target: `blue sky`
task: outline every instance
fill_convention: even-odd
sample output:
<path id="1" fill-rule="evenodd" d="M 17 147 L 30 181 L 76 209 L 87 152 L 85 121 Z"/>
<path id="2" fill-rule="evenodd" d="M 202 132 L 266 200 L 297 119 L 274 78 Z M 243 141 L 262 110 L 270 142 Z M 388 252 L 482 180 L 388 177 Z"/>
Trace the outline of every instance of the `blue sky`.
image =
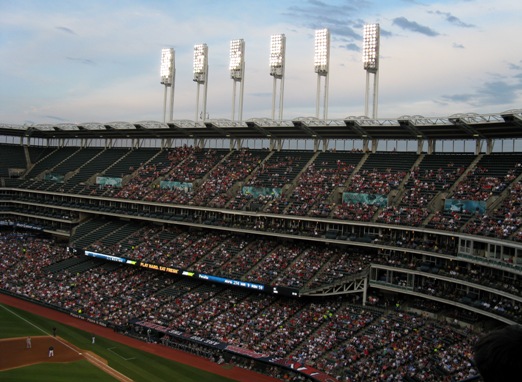
<path id="1" fill-rule="evenodd" d="M 209 72 L 207 111 L 211 119 L 231 118 L 233 86 L 228 70 L 230 40 L 245 39 L 245 87 L 243 119 L 269 117 L 271 113 L 272 81 L 268 66 L 270 35 L 284 33 L 287 38 L 284 119 L 314 116 L 317 80 L 313 65 L 315 29 L 329 28 L 331 35 L 328 118 L 337 119 L 364 114 L 365 73 L 361 61 L 362 33 L 364 23 L 379 23 L 381 28 L 381 51 L 379 85 L 379 118 L 396 118 L 404 115 L 445 116 L 457 113 L 495 113 L 522 108 L 522 23 L 522 2 L 513 0 L 447 0 L 433 1 L 411 0 L 199 0 L 100 0 L 0 0 L 0 123 L 66 123 L 163 120 L 163 87 L 160 83 L 159 68 L 162 48 L 173 47 L 176 53 L 176 78 L 174 108 L 174 119 L 195 119 L 197 85 L 191 78 L 194 44 L 207 43 L 209 51 Z"/>

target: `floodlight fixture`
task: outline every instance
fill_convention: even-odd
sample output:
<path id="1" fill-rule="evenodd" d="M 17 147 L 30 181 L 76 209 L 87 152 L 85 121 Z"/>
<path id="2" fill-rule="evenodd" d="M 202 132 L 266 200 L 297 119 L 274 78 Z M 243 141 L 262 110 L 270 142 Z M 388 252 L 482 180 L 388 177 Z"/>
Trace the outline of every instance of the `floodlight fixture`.
<path id="1" fill-rule="evenodd" d="M 206 120 L 207 116 L 206 105 L 207 107 L 207 96 L 208 92 L 207 88 L 208 82 L 208 48 L 207 44 L 198 44 L 194 46 L 193 75 L 193 81 L 197 83 L 196 103 L 195 120 L 196 123 L 199 119 Z M 200 87 L 202 84 L 204 87 L 204 91 L 202 103 L 202 110 L 201 114 L 199 113 L 200 101 Z"/>
<path id="2" fill-rule="evenodd" d="M 378 100 L 379 65 L 380 37 L 380 28 L 379 24 L 364 24 L 363 43 L 363 63 L 366 74 L 365 105 L 365 115 L 368 116 L 369 105 L 370 81 L 371 74 L 373 76 L 373 91 L 372 104 L 373 102 L 372 118 L 377 120 Z"/>
<path id="3" fill-rule="evenodd" d="M 282 122 L 283 116 L 284 86 L 285 64 L 286 40 L 286 36 L 283 34 L 276 34 L 271 36 L 270 45 L 270 58 L 269 60 L 270 74 L 273 78 L 272 103 L 272 120 L 275 119 L 277 84 L 279 80 L 279 107 L 278 120 Z"/>
<path id="4" fill-rule="evenodd" d="M 243 75 L 245 43 L 243 39 L 239 39 L 230 41 L 230 63 L 229 67 L 230 73 L 231 78 L 237 81 L 241 80 Z"/>
<path id="5" fill-rule="evenodd" d="M 270 54 L 270 75 L 276 78 L 283 78 L 284 73 L 285 61 L 286 39 L 286 35 L 282 34 L 271 35 Z"/>
<path id="6" fill-rule="evenodd" d="M 240 86 L 239 107 L 238 118 L 240 122 L 242 121 L 243 103 L 244 88 L 245 54 L 245 43 L 243 39 L 237 39 L 230 42 L 230 66 L 229 64 L 230 75 L 233 80 L 232 114 L 232 120 L 235 121 L 236 94 L 237 82 Z"/>
<path id="7" fill-rule="evenodd" d="M 330 33 L 328 29 L 315 30 L 315 49 L 314 64 L 315 72 L 321 75 L 327 75 L 329 68 L 330 44 Z"/>
<path id="8" fill-rule="evenodd" d="M 379 64 L 379 51 L 380 33 L 380 29 L 379 24 L 367 24 L 364 26 L 363 49 L 363 59 L 364 69 L 370 71 L 374 72 L 378 70 Z"/>
<path id="9" fill-rule="evenodd" d="M 161 63 L 160 72 L 161 84 L 163 84 L 165 88 L 164 92 L 163 113 L 163 122 L 166 122 L 167 104 L 167 88 L 171 86 L 170 99 L 170 120 L 174 119 L 173 118 L 174 93 L 175 79 L 175 53 L 173 48 L 163 48 L 161 55 Z"/>
<path id="10" fill-rule="evenodd" d="M 208 48 L 207 44 L 198 44 L 194 46 L 193 74 L 193 81 L 203 84 L 207 81 L 208 60 Z"/>
<path id="11" fill-rule="evenodd" d="M 171 86 L 173 81 L 174 59 L 174 48 L 162 48 L 161 61 L 160 73 L 161 79 L 161 83 L 167 86 Z"/>
<path id="12" fill-rule="evenodd" d="M 316 107 L 316 118 L 319 118 L 320 108 L 321 84 L 321 77 L 324 77 L 323 106 L 323 119 L 326 120 L 328 112 L 328 97 L 329 75 L 330 44 L 330 33 L 328 29 L 315 30 L 315 44 L 314 67 L 315 72 L 317 75 Z"/>

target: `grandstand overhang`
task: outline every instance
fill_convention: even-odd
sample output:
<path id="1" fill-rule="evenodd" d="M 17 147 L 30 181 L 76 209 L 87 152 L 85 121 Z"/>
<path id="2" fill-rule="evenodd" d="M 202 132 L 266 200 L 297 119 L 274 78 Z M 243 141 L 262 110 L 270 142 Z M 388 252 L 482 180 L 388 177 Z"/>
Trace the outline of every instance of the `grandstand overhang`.
<path id="1" fill-rule="evenodd" d="M 366 117 L 349 117 L 339 120 L 329 120 L 307 117 L 279 121 L 267 118 L 255 118 L 240 122 L 225 119 L 209 120 L 204 122 L 188 120 L 175 120 L 165 123 L 154 121 L 100 123 L 96 122 L 22 125 L 0 124 L 0 135 L 49 139 L 77 137 L 82 138 L 131 138 L 184 139 L 188 138 L 205 139 L 211 138 L 220 139 L 364 139 L 391 140 L 416 140 L 420 138 L 434 140 L 516 139 L 522 137 L 522 110 L 513 110 L 502 113 L 482 115 L 476 114 L 460 114 L 444 117 L 403 116 L 396 119 L 373 119 Z"/>

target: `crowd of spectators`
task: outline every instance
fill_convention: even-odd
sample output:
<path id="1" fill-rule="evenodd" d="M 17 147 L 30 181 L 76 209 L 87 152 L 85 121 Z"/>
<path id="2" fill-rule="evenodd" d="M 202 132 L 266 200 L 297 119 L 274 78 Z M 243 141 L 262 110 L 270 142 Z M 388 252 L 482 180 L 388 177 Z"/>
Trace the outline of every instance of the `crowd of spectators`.
<path id="1" fill-rule="evenodd" d="M 452 160 L 444 165 L 437 168 L 422 168 L 419 166 L 414 167 L 410 173 L 410 177 L 407 184 L 407 192 L 403 195 L 402 204 L 420 207 L 424 207 L 435 196 L 437 192 L 449 190 L 455 182 L 466 170 L 462 165 L 455 165 Z"/>
<path id="2" fill-rule="evenodd" d="M 477 166 L 470 171 L 464 179 L 457 184 L 453 192 L 453 197 L 457 199 L 485 201 L 495 194 L 501 193 L 516 177 L 513 171 L 509 171 L 508 174 L 501 178 L 497 176 L 488 176 L 488 168 L 480 166 Z"/>
<path id="3" fill-rule="evenodd" d="M 316 366 L 345 380 L 399 380 L 406 376 L 428 381 L 451 376 L 465 378 L 474 374 L 469 355 L 469 336 L 449 338 L 441 328 L 421 317 L 397 312 L 387 316 L 353 307 L 340 300 L 328 299 L 318 304 L 251 293 L 237 293 L 222 287 L 193 284 L 140 268 L 94 265 L 78 272 L 66 267 L 53 272 L 47 269 L 50 265 L 74 259 L 74 255 L 61 245 L 14 232 L 1 236 L 2 256 L 2 289 L 120 327 L 126 327 L 131 320 L 140 319 L 280 357 L 287 357 Z M 324 163 L 312 163 L 298 176 L 308 158 L 287 155 L 264 161 L 262 157 L 245 149 L 227 154 L 221 151 L 185 147 L 169 150 L 165 157 L 140 166 L 122 189 L 107 189 L 104 195 L 130 199 L 242 209 L 255 204 L 269 212 L 387 223 L 420 226 L 429 214 L 428 205 L 440 190 L 452 192 L 452 198 L 492 202 L 494 196 L 502 200 L 483 214 L 469 211 L 435 211 L 429 227 L 522 241 L 520 209 L 522 182 L 512 183 L 518 173 L 510 170 L 505 176 L 490 176 L 486 167 L 476 166 L 455 186 L 455 179 L 463 174 L 464 168 L 422 172 L 415 169 L 409 174 L 411 185 L 396 203 L 380 209 L 373 205 L 332 202 L 332 191 L 340 187 L 349 192 L 388 195 L 407 177 L 405 172 L 363 170 L 349 178 L 355 166 L 328 166 Z M 444 261 L 428 265 L 420 256 L 363 252 L 351 254 L 337 248 L 285 242 L 264 238 L 246 238 L 219 231 L 192 231 L 148 226 L 125 241 L 108 247 L 96 241 L 89 248 L 147 262 L 267 284 L 316 288 L 362 271 L 372 262 L 439 275 L 491 287 L 518 296 L 522 288 L 519 281 L 505 278 L 505 273 L 478 264 Z M 516 321 L 522 321 L 521 306 L 512 299 L 475 288 L 459 288 L 458 284 L 421 275 L 417 277 L 413 290 L 424 295 L 448 299 Z M 289 194 L 254 197 L 239 190 L 230 202 L 230 188 L 247 180 L 249 186 L 281 188 L 296 181 Z M 325 234 L 312 224 L 307 227 L 286 227 L 274 220 L 255 219 L 250 228 L 275 232 L 294 229 L 315 236 Z M 378 280 L 404 289 L 413 286 L 399 271 L 394 277 Z M 192 183 L 194 188 L 160 188 L 159 180 Z M 424 248 L 430 244 L 409 240 L 398 241 L 393 245 Z M 78 218 L 77 214 L 57 218 L 69 220 Z M 36 270 L 30 274 L 21 273 L 28 267 Z"/>
<path id="4" fill-rule="evenodd" d="M 234 276 L 238 279 L 259 283 L 280 285 L 297 288 L 302 288 L 314 280 L 326 281 L 339 275 L 346 275 L 367 267 L 372 257 L 368 256 L 345 255 L 345 251 L 336 247 L 326 250 L 320 246 L 300 243 L 282 244 L 275 239 L 269 239 L 203 231 L 185 232 L 179 229 L 168 227 L 164 229 L 159 227 L 145 227 L 135 232 L 124 244 L 103 246 L 98 240 L 87 248 L 93 251 L 127 257 L 134 260 L 139 260 L 149 263 L 226 277 Z"/>
<path id="5" fill-rule="evenodd" d="M 190 204 L 199 205 L 208 205 L 209 207 L 222 208 L 226 205 L 230 198 L 229 192 L 234 184 L 247 178 L 260 164 L 266 153 L 242 149 L 244 150 L 235 151 L 225 158 L 209 172 L 204 181 L 197 190 Z"/>
<path id="6" fill-rule="evenodd" d="M 188 231 L 175 226 L 151 226 L 138 229 L 127 239 L 115 245 L 103 246 L 98 240 L 88 247 L 92 251 L 121 256 L 149 263 L 193 271 L 245 281 L 267 284 L 274 284 L 302 289 L 304 287 L 311 289 L 335 282 L 342 278 L 365 270 L 372 263 L 381 263 L 408 269 L 415 269 L 431 272 L 480 284 L 487 280 L 487 286 L 517 294 L 522 288 L 510 279 L 505 279 L 481 262 L 482 257 L 477 257 L 475 266 L 459 262 L 456 253 L 454 240 L 443 241 L 421 236 L 408 232 L 401 237 L 391 236 L 384 234 L 367 241 L 377 244 L 447 254 L 453 256 L 451 261 L 436 260 L 433 267 L 428 260 L 421 261 L 417 255 L 405 254 L 401 251 L 378 251 L 356 247 L 324 246 L 299 242 L 283 242 L 273 239 L 254 236 L 237 235 L 218 231 Z M 498 261 L 498 265 L 512 268 L 515 258 L 505 258 Z M 350 240 L 359 240 L 356 238 L 346 237 Z M 423 268 L 424 263 L 429 265 Z"/>
<path id="7" fill-rule="evenodd" d="M 248 277 L 253 281 L 266 284 L 270 284 L 284 273 L 289 271 L 293 273 L 293 269 L 291 266 L 295 259 L 301 254 L 305 247 L 296 243 L 283 246 L 279 246 L 262 259 L 253 269 L 248 272 Z"/>
<path id="8" fill-rule="evenodd" d="M 355 381 L 364 378 L 369 381 L 400 380 L 406 376 L 428 381 L 437 381 L 446 378 L 464 378 L 476 374 L 471 364 L 470 347 L 476 338 L 472 334 L 459 332 L 447 326 L 401 310 L 385 312 L 352 304 L 343 297 L 324 298 L 319 300 L 289 299 L 243 290 L 237 290 L 140 268 L 100 261 L 81 271 L 72 271 L 68 268 L 57 266 L 76 258 L 65 246 L 52 241 L 10 232 L 0 235 L 2 281 L 0 285 L 2 289 L 123 328 L 138 319 L 232 344 L 265 354 L 287 358 L 310 365 L 337 377 L 341 381 Z M 275 269 L 271 264 L 276 261 L 289 261 L 285 257 L 301 254 L 303 260 L 320 267 L 318 249 L 303 251 L 290 245 L 287 251 L 279 251 L 280 259 L 259 263 L 263 267 L 270 267 L 269 274 Z M 322 253 L 326 258 L 331 257 L 330 267 L 346 262 L 349 257 L 333 253 Z M 160 233 L 148 231 L 149 241 L 161 244 Z M 500 299 L 493 309 L 509 309 L 506 299 Z M 305 271 L 299 262 L 295 262 L 297 273 Z M 162 237 L 181 235 L 177 232 L 166 232 Z M 252 248 L 236 240 L 235 247 Z M 351 269 L 358 272 L 361 268 L 354 262 Z M 403 260 L 390 258 L 390 262 Z M 35 271 L 26 272 L 29 267 Z"/>
<path id="9" fill-rule="evenodd" d="M 372 257 L 372 263 L 386 265 L 404 269 L 417 270 L 422 272 L 429 273 L 482 285 L 517 296 L 522 293 L 522 280 L 513 277 L 513 275 L 484 265 L 479 263 L 471 263 L 463 261 L 441 259 L 437 259 L 432 261 L 427 261 L 425 257 L 412 253 L 407 254 L 396 252 L 392 252 L 378 256 Z"/>
<path id="10" fill-rule="evenodd" d="M 307 158 L 301 153 L 288 153 L 281 155 L 277 152 L 266 160 L 260 163 L 258 171 L 246 182 L 245 186 L 276 188 L 281 188 L 286 184 L 290 183 L 298 174 L 305 163 L 303 163 Z"/>
<path id="11" fill-rule="evenodd" d="M 326 160 L 316 164 L 312 163 L 301 174 L 296 181 L 296 185 L 289 197 L 289 204 L 284 212 L 288 214 L 302 216 L 307 215 L 315 205 L 319 206 L 314 215 L 329 216 L 329 208 L 325 212 L 327 200 L 336 188 L 344 186 L 355 167 L 353 164 L 348 164 L 338 159 L 337 163 L 330 163 Z M 269 212 L 280 213 L 284 211 L 276 210 L 272 210 Z"/>
<path id="12" fill-rule="evenodd" d="M 302 153 L 285 153 L 275 152 L 264 160 L 259 162 L 259 166 L 245 181 L 243 185 L 247 187 L 252 187 L 255 189 L 264 189 L 268 192 L 260 192 L 258 196 L 249 192 L 245 192 L 242 188 L 238 190 L 235 196 L 228 205 L 228 208 L 235 210 L 251 209 L 252 210 L 260 210 L 270 204 L 272 213 L 281 210 L 280 204 L 285 205 L 286 198 L 278 192 L 283 191 L 283 187 L 293 182 L 309 158 L 310 154 L 303 156 Z M 283 202 L 279 201 L 283 196 Z"/>
<path id="13" fill-rule="evenodd" d="M 112 192 L 110 196 L 127 199 L 138 200 L 142 200 L 153 189 L 158 187 L 157 180 L 164 177 L 174 168 L 181 163 L 194 152 L 194 148 L 189 146 L 182 146 L 159 153 L 157 157 L 146 163 L 140 163 L 138 168 L 130 167 L 128 171 L 132 172 L 132 176 L 128 182 L 120 189 L 116 193 Z"/>
<path id="14" fill-rule="evenodd" d="M 462 219 L 462 214 L 456 211 L 452 211 L 447 213 L 440 211 L 436 211 L 433 215 L 428 224 L 428 227 L 439 230 L 443 230 L 456 232 L 464 225 L 466 221 Z"/>
<path id="15" fill-rule="evenodd" d="M 122 187 L 91 187 L 95 195 L 172 204 L 204 206 L 237 210 L 263 211 L 272 213 L 358 221 L 375 221 L 380 223 L 421 226 L 429 219 L 426 227 L 444 230 L 457 231 L 513 240 L 521 240 L 518 196 L 521 185 L 511 184 L 522 173 L 522 167 L 514 155 L 498 155 L 492 160 L 486 155 L 475 165 L 466 154 L 460 162 L 457 155 L 453 155 L 445 162 L 445 154 L 428 156 L 406 170 L 410 162 L 404 162 L 405 155 L 368 154 L 352 157 L 353 153 L 328 152 L 317 154 L 305 151 L 278 151 L 242 149 L 229 151 L 183 146 L 161 150 L 146 163 L 131 164 L 124 178 Z M 436 208 L 434 202 L 442 193 L 444 198 L 487 202 L 488 208 L 485 212 L 469 211 L 447 211 L 444 206 Z M 343 202 L 342 192 L 385 196 L 389 204 L 384 207 L 358 202 Z M 496 202 L 497 198 L 506 199 L 500 208 Z M 255 192 L 245 191 L 244 187 L 255 187 Z M 371 165 L 364 166 L 371 158 Z M 357 169 L 359 163 L 364 165 Z"/>
<path id="16" fill-rule="evenodd" d="M 351 248 L 350 250 L 342 251 L 326 250 L 329 252 L 328 261 L 323 261 L 321 272 L 316 273 L 308 282 L 307 287 L 313 290 L 314 289 L 330 284 L 334 284 L 344 278 L 358 274 L 368 269 L 369 264 L 373 263 L 380 254 L 370 250 L 366 250 L 363 248 Z"/>
<path id="17" fill-rule="evenodd" d="M 391 166 L 384 171 L 380 171 L 377 169 L 370 170 L 366 169 L 354 174 L 351 179 L 350 184 L 346 187 L 346 191 L 350 192 L 370 194 L 388 195 L 392 189 L 396 189 L 408 173 L 404 171 L 394 171 Z"/>
<path id="18" fill-rule="evenodd" d="M 381 223 L 403 225 L 411 226 L 416 227 L 421 226 L 423 222 L 429 215 L 429 211 L 425 208 L 421 208 L 397 206 L 390 206 L 382 208 L 378 215 L 376 221 Z"/>
<path id="19" fill-rule="evenodd" d="M 332 218 L 336 219 L 368 222 L 372 220 L 374 215 L 379 209 L 377 205 L 373 205 L 364 203 L 343 203 L 336 206 L 333 210 Z"/>
<path id="20" fill-rule="evenodd" d="M 504 199 L 501 206 L 492 211 L 475 217 L 464 227 L 464 232 L 471 234 L 502 238 L 508 238 L 522 226 L 522 182 L 518 181 L 510 185 L 508 194 Z"/>
<path id="21" fill-rule="evenodd" d="M 481 162 L 476 166 L 472 168 L 453 186 L 448 198 L 463 200 L 470 200 L 494 204 L 497 198 L 502 198 L 502 206 L 498 209 L 488 208 L 484 213 L 477 208 L 473 211 L 464 210 L 458 211 L 436 211 L 428 226 L 438 229 L 455 231 L 462 230 L 467 233 L 494 237 L 503 239 L 512 238 L 516 240 L 519 235 L 520 221 L 518 217 L 518 213 L 520 182 L 513 183 L 522 172 L 522 167 L 519 162 L 511 163 L 514 158 L 507 158 L 498 157 L 500 164 L 499 168 L 495 167 L 495 163 L 490 163 L 489 166 Z M 485 162 L 493 160 L 484 157 Z M 504 192 L 509 189 L 508 193 Z"/>

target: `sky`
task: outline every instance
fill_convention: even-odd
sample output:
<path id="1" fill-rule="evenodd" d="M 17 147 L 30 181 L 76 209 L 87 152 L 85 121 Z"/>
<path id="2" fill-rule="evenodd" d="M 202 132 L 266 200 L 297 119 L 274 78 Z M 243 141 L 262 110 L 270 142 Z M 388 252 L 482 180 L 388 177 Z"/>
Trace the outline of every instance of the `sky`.
<path id="1" fill-rule="evenodd" d="M 127 121 L 163 121 L 164 86 L 160 82 L 161 48 L 175 48 L 174 120 L 194 120 L 203 100 L 192 74 L 194 45 L 206 43 L 208 47 L 207 119 L 238 119 L 239 86 L 230 78 L 229 67 L 230 40 L 241 39 L 245 40 L 245 65 L 243 119 L 270 118 L 272 109 L 273 79 L 269 73 L 270 36 L 276 34 L 286 34 L 283 120 L 316 116 L 317 75 L 314 70 L 314 30 L 327 28 L 331 33 L 330 66 L 328 76 L 328 120 L 364 115 L 366 79 L 362 61 L 363 28 L 366 23 L 379 23 L 381 31 L 378 94 L 378 117 L 394 119 L 403 116 L 441 117 L 464 113 L 490 114 L 522 108 L 522 2 L 517 0 L 200 0 L 0 0 L 0 124 L 46 124 Z M 324 102 L 324 78 L 320 78 L 320 103 Z M 232 102 L 236 86 L 236 103 Z"/>

